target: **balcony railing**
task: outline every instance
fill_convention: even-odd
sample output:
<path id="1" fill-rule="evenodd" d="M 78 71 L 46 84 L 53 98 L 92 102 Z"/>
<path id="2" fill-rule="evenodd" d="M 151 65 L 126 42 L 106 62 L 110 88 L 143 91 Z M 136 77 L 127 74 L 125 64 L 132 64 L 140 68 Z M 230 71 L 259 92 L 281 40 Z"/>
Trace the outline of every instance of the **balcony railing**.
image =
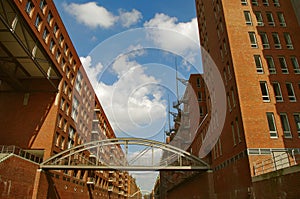
<path id="1" fill-rule="evenodd" d="M 272 157 L 267 159 L 256 162 L 253 167 L 254 171 L 254 175 L 256 176 L 267 173 L 275 171 L 281 169 L 297 165 L 300 160 L 300 157 L 295 155 L 293 151 L 289 152 L 285 152 L 278 154 L 277 152 L 276 156 L 274 152 L 272 152 Z"/>
<path id="2" fill-rule="evenodd" d="M 13 145 L 8 146 L 2 145 L 0 145 L 0 153 L 5 154 L 14 154 L 29 160 L 33 161 L 37 163 L 39 163 L 43 162 L 43 158 L 41 157 L 39 157 L 29 152 L 29 150 L 25 150 Z"/>

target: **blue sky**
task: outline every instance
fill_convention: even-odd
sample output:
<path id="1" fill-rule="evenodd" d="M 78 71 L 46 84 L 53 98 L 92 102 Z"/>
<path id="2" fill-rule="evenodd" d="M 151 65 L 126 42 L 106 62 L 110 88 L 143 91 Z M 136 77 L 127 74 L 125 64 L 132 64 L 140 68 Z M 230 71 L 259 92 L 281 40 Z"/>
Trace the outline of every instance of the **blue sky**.
<path id="1" fill-rule="evenodd" d="M 103 28 L 99 27 L 95 28 L 88 28 L 81 23 L 79 23 L 64 9 L 64 5 L 70 5 L 71 3 L 82 4 L 92 2 L 96 2 L 97 5 L 106 8 L 107 10 L 115 15 L 119 15 L 119 10 L 133 11 L 131 9 L 135 9 L 142 14 L 142 19 L 137 23 L 131 26 L 130 28 L 138 27 L 142 27 L 145 21 L 149 21 L 150 19 L 154 18 L 155 14 L 159 13 L 163 13 L 171 17 L 176 17 L 178 20 L 178 22 L 188 22 L 197 15 L 194 13 L 196 12 L 194 0 L 153 0 L 149 1 L 141 0 L 129 0 L 131 1 L 113 0 L 92 1 L 84 0 L 54 0 L 56 6 L 66 27 L 75 47 L 80 57 L 81 56 L 86 56 L 97 44 L 110 36 L 128 29 L 129 28 L 123 27 L 119 24 L 117 24 L 109 28 Z M 95 36 L 97 40 L 93 39 Z"/>
<path id="2" fill-rule="evenodd" d="M 175 59 L 178 67 L 178 76 L 187 80 L 190 74 L 201 72 L 201 66 L 195 4 L 194 0 L 131 0 L 127 1 L 121 0 L 104 0 L 100 1 L 76 0 L 54 0 L 56 6 L 92 84 L 115 132 L 119 137 L 129 136 L 153 139 L 164 142 L 165 137 L 164 131 L 168 126 L 168 98 L 171 103 L 176 100 L 176 82 Z M 139 173 L 134 175 L 142 190 L 151 190 L 157 174 L 149 173 Z M 183 95 L 185 87 L 179 83 L 179 99 Z M 171 111 L 176 112 L 172 107 Z"/>

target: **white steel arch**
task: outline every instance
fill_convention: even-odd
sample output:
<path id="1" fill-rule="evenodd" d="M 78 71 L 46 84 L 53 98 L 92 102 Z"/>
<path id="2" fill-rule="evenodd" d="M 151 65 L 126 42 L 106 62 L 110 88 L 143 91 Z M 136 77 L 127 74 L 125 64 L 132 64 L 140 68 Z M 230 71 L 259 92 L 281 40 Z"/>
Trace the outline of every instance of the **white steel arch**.
<path id="1" fill-rule="evenodd" d="M 173 170 L 205 170 L 209 169 L 209 165 L 199 158 L 183 150 L 168 144 L 152 140 L 137 138 L 115 138 L 111 139 L 108 139 L 97 141 L 87 143 L 73 147 L 53 156 L 40 164 L 40 168 L 46 170 L 75 169 L 100 170 L 123 170 L 146 171 Z"/>

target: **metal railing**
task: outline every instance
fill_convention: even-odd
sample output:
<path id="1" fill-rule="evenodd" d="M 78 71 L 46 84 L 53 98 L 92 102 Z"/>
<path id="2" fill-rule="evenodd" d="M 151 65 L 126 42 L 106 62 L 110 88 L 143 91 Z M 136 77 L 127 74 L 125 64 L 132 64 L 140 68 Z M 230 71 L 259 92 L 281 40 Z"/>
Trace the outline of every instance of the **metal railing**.
<path id="1" fill-rule="evenodd" d="M 12 145 L 7 146 L 5 145 L 0 145 L 0 154 L 14 154 L 22 157 L 29 160 L 33 161 L 37 163 L 41 163 L 43 162 L 43 158 L 37 156 L 19 147 Z"/>
<path id="2" fill-rule="evenodd" d="M 277 151 L 277 153 L 273 152 L 271 154 L 272 157 L 267 159 L 261 160 L 255 163 L 254 164 L 253 168 L 254 172 L 254 176 L 256 176 L 267 173 L 275 171 L 281 169 L 293 166 L 299 164 L 300 159 L 299 154 L 297 157 L 293 151 L 289 152 L 283 152 L 279 154 Z"/>

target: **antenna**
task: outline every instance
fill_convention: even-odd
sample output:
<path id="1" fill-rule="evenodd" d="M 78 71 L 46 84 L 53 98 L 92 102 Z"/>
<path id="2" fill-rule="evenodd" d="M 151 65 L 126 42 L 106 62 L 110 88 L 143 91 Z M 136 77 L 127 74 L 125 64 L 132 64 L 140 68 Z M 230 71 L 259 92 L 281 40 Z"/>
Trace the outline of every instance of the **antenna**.
<path id="1" fill-rule="evenodd" d="M 170 104 L 169 93 L 168 96 L 168 121 L 169 127 L 168 131 L 170 132 L 171 128 L 170 119 Z"/>
<path id="2" fill-rule="evenodd" d="M 175 61 L 176 75 L 176 92 L 177 102 L 179 100 L 179 96 L 178 85 L 178 80 L 177 82 L 178 76 L 178 70 L 177 61 L 177 57 L 175 57 Z"/>

